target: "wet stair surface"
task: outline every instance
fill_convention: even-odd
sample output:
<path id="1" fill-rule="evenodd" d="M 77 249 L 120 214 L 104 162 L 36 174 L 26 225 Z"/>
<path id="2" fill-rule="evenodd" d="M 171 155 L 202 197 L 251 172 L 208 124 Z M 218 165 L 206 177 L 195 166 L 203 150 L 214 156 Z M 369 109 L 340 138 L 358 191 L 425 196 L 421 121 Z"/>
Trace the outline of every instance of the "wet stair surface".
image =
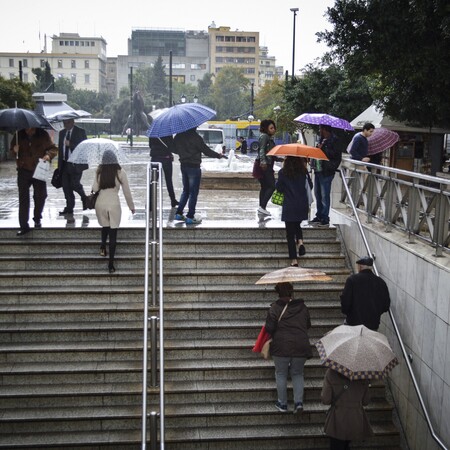
<path id="1" fill-rule="evenodd" d="M 142 345 L 145 246 L 143 229 L 121 228 L 119 232 L 115 275 L 108 274 L 106 259 L 99 256 L 99 229 L 33 230 L 27 239 L 15 237 L 15 230 L 0 229 L 0 405 L 0 449 L 62 448 L 67 449 L 140 449 L 142 397 Z M 324 372 L 313 343 L 326 332 L 343 322 L 339 306 L 339 295 L 349 271 L 334 229 L 304 229 L 307 254 L 300 260 L 300 266 L 321 269 L 333 277 L 331 282 L 297 284 L 295 296 L 304 298 L 313 318 L 310 336 L 314 357 L 306 362 L 304 412 L 300 415 L 279 413 L 274 407 L 276 396 L 273 362 L 263 360 L 251 351 L 270 304 L 277 298 L 272 286 L 255 286 L 255 282 L 265 273 L 288 265 L 285 229 L 164 228 L 165 376 L 165 448 L 170 450 L 279 449 L 327 449 L 329 444 L 323 433 L 326 408 L 319 401 Z M 354 443 L 352 448 L 399 449 L 399 433 L 392 421 L 392 405 L 386 398 L 384 383 L 374 383 L 371 389 L 372 400 L 367 409 L 376 436 L 366 442 Z M 158 410 L 159 389 L 148 388 L 148 412 Z"/>

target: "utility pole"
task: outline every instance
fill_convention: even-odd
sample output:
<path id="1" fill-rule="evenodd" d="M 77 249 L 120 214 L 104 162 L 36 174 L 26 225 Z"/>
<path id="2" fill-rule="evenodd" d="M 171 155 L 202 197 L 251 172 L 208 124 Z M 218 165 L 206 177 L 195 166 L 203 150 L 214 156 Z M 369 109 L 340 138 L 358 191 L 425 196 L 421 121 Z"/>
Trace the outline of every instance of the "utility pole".
<path id="1" fill-rule="evenodd" d="M 133 123 L 133 67 L 130 67 L 130 73 L 129 77 L 130 85 L 130 108 L 131 112 L 130 119 L 130 127 L 131 131 L 130 136 L 130 146 L 133 147 L 133 132 L 134 134 Z"/>
<path id="2" fill-rule="evenodd" d="M 251 86 L 251 104 L 250 113 L 253 117 L 254 111 L 254 84 L 252 81 Z"/>
<path id="3" fill-rule="evenodd" d="M 173 103 L 173 96 L 172 77 L 172 50 L 170 50 L 169 53 L 169 103 L 168 107 L 171 107 Z"/>

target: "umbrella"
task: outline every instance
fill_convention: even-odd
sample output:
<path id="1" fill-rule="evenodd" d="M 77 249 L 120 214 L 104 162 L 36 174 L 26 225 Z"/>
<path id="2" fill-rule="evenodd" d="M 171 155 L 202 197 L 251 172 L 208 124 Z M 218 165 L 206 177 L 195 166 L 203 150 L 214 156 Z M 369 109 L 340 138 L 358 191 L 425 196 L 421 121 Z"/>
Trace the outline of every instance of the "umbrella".
<path id="1" fill-rule="evenodd" d="M 368 154 L 372 155 L 383 152 L 392 146 L 399 141 L 399 134 L 386 128 L 376 128 L 373 133 L 368 139 Z"/>
<path id="2" fill-rule="evenodd" d="M 354 326 L 342 325 L 336 328 L 327 334 L 320 340 L 316 344 L 322 363 L 326 366 L 340 373 L 351 380 L 372 379 L 382 379 L 399 363 L 390 346 L 386 337 L 380 333 L 369 329 L 363 325 Z"/>
<path id="3" fill-rule="evenodd" d="M 28 128 L 52 128 L 48 122 L 44 117 L 33 111 L 16 107 L 14 108 L 4 109 L 0 110 L 0 129 L 4 131 L 15 131 Z"/>
<path id="4" fill-rule="evenodd" d="M 339 128 L 345 130 L 351 131 L 354 129 L 351 125 L 347 120 L 336 117 L 328 114 L 320 113 L 304 113 L 293 120 L 295 121 L 315 125 L 328 125 L 334 128 Z"/>
<path id="5" fill-rule="evenodd" d="M 328 160 L 328 158 L 322 150 L 318 148 L 306 145 L 299 143 L 292 143 L 290 144 L 286 144 L 278 145 L 273 148 L 267 153 L 268 155 L 285 156 L 292 156 L 310 158 L 318 159 L 323 160 Z"/>
<path id="6" fill-rule="evenodd" d="M 157 116 L 153 121 L 146 133 L 148 137 L 163 137 L 183 132 L 196 127 L 211 119 L 216 115 L 215 111 L 199 103 L 186 103 L 173 106 L 166 111 Z"/>
<path id="7" fill-rule="evenodd" d="M 68 160 L 70 162 L 77 164 L 99 165 L 100 164 L 114 164 L 118 163 L 121 164 L 130 162 L 123 148 L 116 142 L 112 140 L 103 138 L 92 138 L 80 142 L 73 151 Z M 106 154 L 111 156 L 110 160 L 103 161 L 103 156 L 106 151 L 110 151 Z"/>
<path id="8" fill-rule="evenodd" d="M 298 267 L 286 267 L 288 268 L 279 269 L 275 271 L 266 274 L 258 280 L 255 284 L 274 284 L 286 282 L 317 281 L 329 281 L 333 278 L 330 277 L 324 272 L 317 270 Z"/>
<path id="9" fill-rule="evenodd" d="M 60 122 L 69 119 L 74 119 L 86 117 L 90 117 L 92 115 L 91 114 L 83 110 L 63 110 L 46 116 L 47 120 L 51 123 L 56 122 Z"/>

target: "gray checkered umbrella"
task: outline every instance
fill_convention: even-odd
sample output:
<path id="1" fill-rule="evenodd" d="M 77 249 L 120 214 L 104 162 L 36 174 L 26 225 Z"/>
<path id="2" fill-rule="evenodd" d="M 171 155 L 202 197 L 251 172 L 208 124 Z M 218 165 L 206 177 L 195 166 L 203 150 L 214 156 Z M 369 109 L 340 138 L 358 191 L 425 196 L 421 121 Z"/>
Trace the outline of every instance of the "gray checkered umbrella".
<path id="1" fill-rule="evenodd" d="M 332 330 L 316 343 L 322 363 L 326 366 L 340 373 L 351 380 L 374 379 L 381 379 L 386 377 L 387 375 L 398 363 L 397 357 L 393 352 L 386 337 L 381 333 L 373 331 L 362 325 L 355 326 L 341 325 Z"/>

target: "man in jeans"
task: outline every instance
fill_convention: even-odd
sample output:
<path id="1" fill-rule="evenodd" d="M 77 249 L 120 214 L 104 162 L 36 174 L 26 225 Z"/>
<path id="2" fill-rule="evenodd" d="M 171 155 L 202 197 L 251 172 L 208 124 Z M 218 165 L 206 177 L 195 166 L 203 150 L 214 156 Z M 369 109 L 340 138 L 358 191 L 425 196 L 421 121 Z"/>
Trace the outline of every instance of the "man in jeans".
<path id="1" fill-rule="evenodd" d="M 178 134 L 174 137 L 173 153 L 179 154 L 181 172 L 182 176 L 183 189 L 177 209 L 175 219 L 185 221 L 186 224 L 196 224 L 201 223 L 201 219 L 195 218 L 195 211 L 201 178 L 201 164 L 202 154 L 216 159 L 227 158 L 226 156 L 215 152 L 208 147 L 200 136 L 196 131 L 196 127 Z M 188 212 L 185 218 L 183 214 L 183 210 L 188 202 Z"/>
<path id="2" fill-rule="evenodd" d="M 314 190 L 316 202 L 316 217 L 309 223 L 323 227 L 329 227 L 329 219 L 331 186 L 335 173 L 341 162 L 342 155 L 340 150 L 337 146 L 337 138 L 332 131 L 331 127 L 327 125 L 320 125 L 320 140 L 317 146 L 322 150 L 329 159 L 329 161 L 312 159 L 311 164 L 315 174 L 314 183 Z"/>

